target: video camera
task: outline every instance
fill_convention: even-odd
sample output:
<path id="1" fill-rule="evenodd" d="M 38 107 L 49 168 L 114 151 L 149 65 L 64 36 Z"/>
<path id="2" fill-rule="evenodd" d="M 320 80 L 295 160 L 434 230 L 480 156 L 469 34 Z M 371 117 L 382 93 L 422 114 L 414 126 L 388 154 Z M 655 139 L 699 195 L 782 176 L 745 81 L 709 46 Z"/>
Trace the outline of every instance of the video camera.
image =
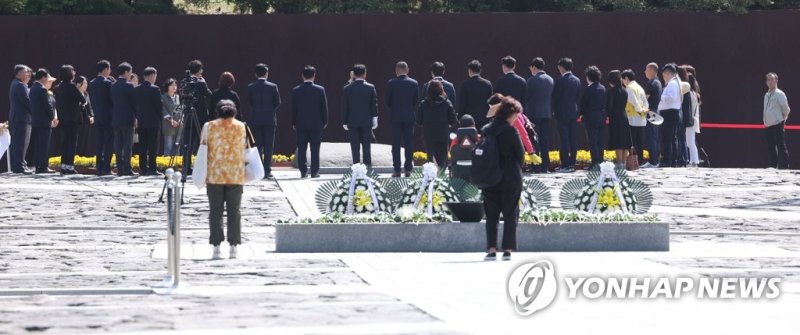
<path id="1" fill-rule="evenodd" d="M 179 92 L 182 104 L 185 105 L 192 106 L 197 100 L 197 88 L 198 78 L 191 75 L 190 71 L 186 70 L 184 78 L 180 80 L 179 87 Z"/>

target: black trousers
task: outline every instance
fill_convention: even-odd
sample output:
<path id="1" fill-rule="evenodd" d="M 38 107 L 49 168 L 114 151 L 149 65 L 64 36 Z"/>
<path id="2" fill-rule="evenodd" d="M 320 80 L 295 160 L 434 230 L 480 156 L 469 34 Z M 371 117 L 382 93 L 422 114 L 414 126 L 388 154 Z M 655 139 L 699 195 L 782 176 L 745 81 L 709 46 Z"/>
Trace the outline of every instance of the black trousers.
<path id="1" fill-rule="evenodd" d="M 516 250 L 516 231 L 519 215 L 519 203 L 521 191 L 521 187 L 514 189 L 504 189 L 501 182 L 500 186 L 483 190 L 484 203 L 484 207 L 486 214 L 486 225 L 487 249 L 496 248 L 497 246 L 499 218 L 502 212 L 504 224 L 502 247 L 503 250 Z"/>
<path id="2" fill-rule="evenodd" d="M 111 172 L 110 162 L 114 151 L 114 144 L 113 127 L 109 125 L 105 125 L 95 124 L 96 136 L 96 163 L 98 172 Z"/>
<path id="3" fill-rule="evenodd" d="M 770 156 L 770 167 L 773 167 L 781 169 L 789 169 L 789 156 L 787 147 L 785 141 L 785 121 L 778 124 L 766 128 L 767 139 L 769 156 Z"/>
<path id="4" fill-rule="evenodd" d="M 547 171 L 549 167 L 550 162 L 549 157 L 549 151 L 550 145 L 549 140 L 550 118 L 533 118 L 532 121 L 534 124 L 535 130 L 537 134 L 538 140 L 536 148 L 540 155 L 542 160 L 541 171 Z"/>
<path id="5" fill-rule="evenodd" d="M 133 142 L 133 127 L 129 126 L 119 126 L 114 128 L 114 150 L 116 157 L 116 163 L 118 171 L 118 174 L 127 174 L 132 173 L 131 162 Z"/>
<path id="6" fill-rule="evenodd" d="M 660 130 L 660 126 L 648 122 L 646 127 L 647 147 L 649 151 L 649 163 L 652 165 L 658 165 L 660 161 L 660 143 L 661 139 L 659 135 Z"/>
<path id="7" fill-rule="evenodd" d="M 413 136 L 414 130 L 414 124 L 412 123 L 404 124 L 406 123 L 392 123 L 392 152 L 394 172 L 401 172 L 401 158 L 400 151 L 401 147 L 405 148 L 404 155 L 405 161 L 403 165 L 403 171 L 411 171 L 413 167 L 413 146 L 414 140 Z"/>
<path id="8" fill-rule="evenodd" d="M 210 233 L 209 243 L 217 247 L 225 238 L 225 234 L 222 227 L 223 210 L 227 211 L 227 229 L 228 234 L 227 241 L 233 246 L 241 244 L 241 217 L 240 210 L 243 191 L 243 185 L 231 185 L 207 184 L 207 193 L 209 201 L 210 209 L 209 219 Z"/>
<path id="9" fill-rule="evenodd" d="M 564 121 L 559 119 L 560 153 L 561 168 L 572 167 L 576 164 L 577 146 L 575 135 L 577 124 L 575 120 Z"/>
<path id="10" fill-rule="evenodd" d="M 272 158 L 274 151 L 275 132 L 276 126 L 274 125 L 256 125 L 250 127 L 253 133 L 259 153 L 262 158 L 265 172 L 265 176 L 269 176 L 271 173 Z"/>
<path id="11" fill-rule="evenodd" d="M 674 167 L 678 165 L 678 157 L 679 153 L 678 140 L 678 129 L 685 129 L 680 122 L 679 115 L 680 111 L 676 109 L 660 110 L 661 116 L 665 119 L 661 126 L 661 155 L 662 153 L 661 167 Z"/>
<path id="12" fill-rule="evenodd" d="M 630 126 L 629 128 L 631 132 L 632 144 L 636 151 L 638 155 L 639 164 L 643 164 L 645 161 L 643 152 L 644 148 L 643 143 L 643 135 L 646 127 Z"/>
<path id="13" fill-rule="evenodd" d="M 590 152 L 592 165 L 598 165 L 604 161 L 604 147 L 603 136 L 605 127 L 601 126 L 587 125 L 586 129 Z"/>
<path id="14" fill-rule="evenodd" d="M 320 166 L 320 148 L 322 137 L 322 131 L 321 127 L 316 129 L 296 129 L 297 143 L 297 157 L 298 167 L 302 175 L 306 175 L 308 171 L 308 164 L 307 151 L 310 144 L 310 163 L 311 167 L 310 171 L 312 175 L 318 174 Z"/>
<path id="15" fill-rule="evenodd" d="M 38 128 L 34 128 L 34 163 L 37 170 L 46 170 L 49 166 L 50 143 L 51 143 L 52 128 L 46 127 Z"/>
<path id="16" fill-rule="evenodd" d="M 349 127 L 349 136 L 351 147 L 351 152 L 353 164 L 362 163 L 368 166 L 372 166 L 371 159 L 371 137 L 372 135 L 371 128 L 367 127 Z M 361 151 L 363 148 L 363 161 L 361 158 Z"/>
<path id="17" fill-rule="evenodd" d="M 13 122 L 10 129 L 11 141 L 9 150 L 9 154 L 12 172 L 19 173 L 25 170 L 28 165 L 25 158 L 30 143 L 31 131 L 31 124 L 22 122 Z"/>
<path id="18" fill-rule="evenodd" d="M 140 173 L 153 173 L 157 172 L 156 158 L 158 150 L 159 128 L 138 128 L 137 131 L 139 135 L 139 161 Z"/>
<path id="19" fill-rule="evenodd" d="M 74 159 L 77 149 L 78 133 L 80 124 L 69 122 L 59 123 L 59 128 L 61 129 L 62 137 L 62 150 L 61 165 L 74 166 Z"/>
<path id="20" fill-rule="evenodd" d="M 687 165 L 689 159 L 689 155 L 686 137 L 685 127 L 682 122 L 678 122 L 680 123 L 676 126 L 677 151 L 677 159 L 676 166 L 683 167 Z"/>
<path id="21" fill-rule="evenodd" d="M 448 157 L 448 142 L 428 141 L 424 143 L 428 157 L 428 162 L 435 162 L 440 170 L 442 169 L 446 169 L 447 165 Z"/>

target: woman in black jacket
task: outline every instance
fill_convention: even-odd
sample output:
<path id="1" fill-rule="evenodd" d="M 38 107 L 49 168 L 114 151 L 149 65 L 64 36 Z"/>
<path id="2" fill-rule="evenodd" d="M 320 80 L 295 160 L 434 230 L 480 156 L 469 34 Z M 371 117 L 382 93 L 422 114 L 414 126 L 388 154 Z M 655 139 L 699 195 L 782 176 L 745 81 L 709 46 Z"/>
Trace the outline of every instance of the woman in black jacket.
<path id="1" fill-rule="evenodd" d="M 223 72 L 220 77 L 218 84 L 219 88 L 213 92 L 209 101 L 209 111 L 215 110 L 218 103 L 223 100 L 229 100 L 233 101 L 238 111 L 241 111 L 240 100 L 238 94 L 231 89 L 235 83 L 235 78 L 231 72 Z M 236 114 L 236 119 L 242 122 L 242 112 Z M 219 118 L 214 114 L 213 119 Z"/>
<path id="2" fill-rule="evenodd" d="M 78 136 L 78 131 L 80 127 L 84 122 L 85 115 L 84 106 L 88 103 L 85 97 L 79 90 L 76 85 L 72 82 L 75 77 L 75 69 L 70 65 L 65 65 L 60 68 L 59 77 L 61 82 L 55 92 L 56 104 L 56 108 L 58 112 L 59 124 L 63 138 L 62 143 L 61 174 L 65 175 L 77 173 L 74 168 L 74 158 L 76 151 Z"/>
<path id="3" fill-rule="evenodd" d="M 94 117 L 91 102 L 88 91 L 88 84 L 89 82 L 87 78 L 83 76 L 77 76 L 74 81 L 74 83 L 85 99 L 86 103 L 82 108 L 84 118 L 84 122 L 80 127 L 78 139 L 78 149 L 76 152 L 78 155 L 93 156 L 95 152 L 94 149 L 88 149 L 88 141 L 90 136 L 91 128 L 94 122 Z"/>
<path id="4" fill-rule="evenodd" d="M 516 248 L 516 231 L 519 215 L 519 204 L 522 187 L 522 167 L 524 160 L 524 149 L 519 135 L 516 129 L 512 126 L 523 109 L 520 103 L 512 97 L 506 97 L 498 104 L 491 107 L 487 118 L 493 118 L 489 124 L 483 127 L 482 132 L 484 137 L 492 136 L 496 138 L 496 146 L 499 156 L 499 166 L 502 171 L 502 180 L 496 185 L 482 190 L 486 215 L 486 232 L 488 253 L 483 260 L 490 261 L 496 260 L 497 240 L 497 231 L 501 211 L 504 219 L 504 226 L 502 246 L 503 252 L 502 260 L 510 260 L 512 251 Z"/>
<path id="5" fill-rule="evenodd" d="M 607 74 L 608 85 L 606 111 L 609 117 L 609 136 L 608 149 L 616 151 L 616 167 L 625 169 L 628 154 L 632 144 L 632 139 L 629 123 L 626 112 L 626 108 L 628 100 L 627 92 L 624 88 L 621 81 L 621 72 L 618 70 L 612 70 Z"/>
<path id="6" fill-rule="evenodd" d="M 416 118 L 417 124 L 423 127 L 423 141 L 430 161 L 435 161 L 439 168 L 444 170 L 447 166 L 447 158 L 450 139 L 450 132 L 451 126 L 457 125 L 457 116 L 454 108 L 446 96 L 442 82 L 433 79 L 429 84 L 426 98 L 419 103 Z"/>

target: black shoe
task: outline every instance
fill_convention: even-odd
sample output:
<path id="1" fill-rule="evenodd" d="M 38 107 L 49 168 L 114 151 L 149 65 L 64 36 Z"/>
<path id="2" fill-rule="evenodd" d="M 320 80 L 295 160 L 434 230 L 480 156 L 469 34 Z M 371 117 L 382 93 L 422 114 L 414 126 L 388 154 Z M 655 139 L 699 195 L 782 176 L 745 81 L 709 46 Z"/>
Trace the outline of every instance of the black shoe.
<path id="1" fill-rule="evenodd" d="M 511 252 L 509 251 L 505 251 L 502 256 L 502 260 L 505 261 L 510 261 L 511 259 Z"/>
<path id="2" fill-rule="evenodd" d="M 320 174 L 318 173 L 312 173 L 311 176 L 311 178 L 320 178 Z"/>
<path id="3" fill-rule="evenodd" d="M 35 173 L 38 174 L 52 174 L 56 172 L 56 171 L 53 170 L 48 168 L 44 168 L 46 169 L 36 169 Z"/>
<path id="4" fill-rule="evenodd" d="M 308 176 L 306 173 L 301 173 L 301 179 L 305 179 L 309 177 Z"/>
<path id="5" fill-rule="evenodd" d="M 27 170 L 12 170 L 12 172 L 18 174 L 31 175 L 32 173 L 31 171 Z"/>
<path id="6" fill-rule="evenodd" d="M 399 172 L 394 172 L 391 177 L 393 178 L 397 178 L 401 177 L 401 173 Z"/>
<path id="7" fill-rule="evenodd" d="M 486 253 L 488 254 L 484 257 L 484 261 L 496 261 L 497 257 L 495 252 L 489 252 L 491 253 Z"/>
<path id="8" fill-rule="evenodd" d="M 73 169 L 62 169 L 60 172 L 61 175 L 70 175 L 77 174 L 77 172 Z"/>
<path id="9" fill-rule="evenodd" d="M 98 171 L 97 174 L 97 176 L 107 176 L 113 174 L 109 171 Z"/>
<path id="10" fill-rule="evenodd" d="M 266 174 L 264 178 L 265 179 L 274 179 L 274 176 L 270 173 L 271 174 Z"/>
<path id="11" fill-rule="evenodd" d="M 406 178 L 411 177 L 412 172 L 410 171 L 405 171 L 405 176 Z"/>

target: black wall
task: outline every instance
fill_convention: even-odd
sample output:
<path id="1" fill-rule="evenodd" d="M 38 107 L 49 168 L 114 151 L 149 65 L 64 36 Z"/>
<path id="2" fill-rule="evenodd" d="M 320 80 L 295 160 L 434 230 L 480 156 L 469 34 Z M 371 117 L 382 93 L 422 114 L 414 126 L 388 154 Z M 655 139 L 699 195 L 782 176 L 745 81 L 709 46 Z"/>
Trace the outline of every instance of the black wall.
<path id="1" fill-rule="evenodd" d="M 702 121 L 713 123 L 761 123 L 765 72 L 774 71 L 780 75 L 782 88 L 792 103 L 800 94 L 800 69 L 797 65 L 799 46 L 795 35 L 800 29 L 800 11 L 770 11 L 736 15 L 705 12 L 625 13 L 567 13 L 412 15 L 279 15 L 257 16 L 0 16 L 0 37 L 6 49 L 0 54 L 0 73 L 6 73 L 6 84 L 11 81 L 13 64 L 23 63 L 33 68 L 45 67 L 54 72 L 63 63 L 73 64 L 81 75 L 92 77 L 96 60 L 104 58 L 115 64 L 129 60 L 138 74 L 148 65 L 159 68 L 159 83 L 170 77 L 180 77 L 188 61 L 197 57 L 206 64 L 205 76 L 214 90 L 220 72 L 231 71 L 238 77 L 235 89 L 246 102 L 246 85 L 253 80 L 253 65 L 261 61 L 270 65 L 270 79 L 279 85 L 284 104 L 280 107 L 277 153 L 293 152 L 294 135 L 288 124 L 290 89 L 301 82 L 300 71 L 306 63 L 318 67 L 318 82 L 327 88 L 332 115 L 331 123 L 324 135 L 326 141 L 346 141 L 346 135 L 340 126 L 340 93 L 353 63 L 359 62 L 368 65 L 368 80 L 376 85 L 381 97 L 396 60 L 406 60 L 411 66 L 411 76 L 422 82 L 430 78 L 429 64 L 437 60 L 445 62 L 448 68 L 445 77 L 457 85 L 467 78 L 466 63 L 474 58 L 484 63 L 484 76 L 493 81 L 501 75 L 500 58 L 511 54 L 521 63 L 517 72 L 524 77 L 530 76 L 527 65 L 532 57 L 541 56 L 547 61 L 547 72 L 556 77 L 555 62 L 562 56 L 573 57 L 578 73 L 587 65 L 596 64 L 603 70 L 633 68 L 641 78 L 645 65 L 652 60 L 660 64 L 672 61 L 695 65 L 703 91 Z M 734 167 L 764 167 L 767 159 L 764 130 L 704 129 L 698 137 L 699 146 L 705 149 L 715 166 Z M 376 133 L 379 142 L 389 143 L 391 137 L 386 107 L 380 101 L 380 126 Z M 800 131 L 787 131 L 787 141 L 793 158 L 792 167 L 800 166 Z M 0 94 L 0 106 L 8 106 L 8 94 Z M 0 121 L 8 118 L 8 108 L 0 108 Z M 800 124 L 796 111 L 789 119 L 789 124 Z M 554 134 L 552 150 L 558 147 Z"/>

